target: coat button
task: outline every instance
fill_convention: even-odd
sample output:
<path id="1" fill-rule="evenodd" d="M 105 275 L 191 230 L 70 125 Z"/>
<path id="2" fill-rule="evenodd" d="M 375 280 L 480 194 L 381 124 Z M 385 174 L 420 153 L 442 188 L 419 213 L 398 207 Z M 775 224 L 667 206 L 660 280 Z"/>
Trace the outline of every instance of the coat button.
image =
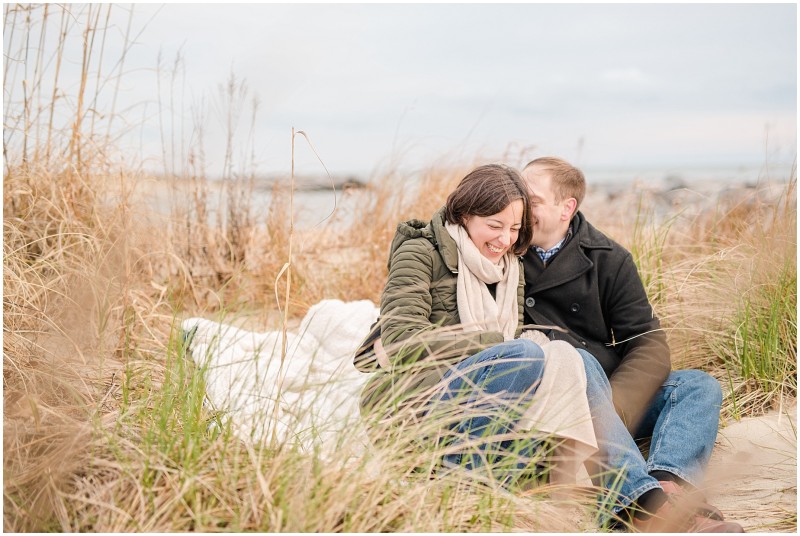
<path id="1" fill-rule="evenodd" d="M 580 305 L 576 303 L 573 303 L 570 308 L 570 310 L 574 313 L 575 313 L 579 312 L 580 308 Z"/>
<path id="2" fill-rule="evenodd" d="M 528 307 L 534 307 L 535 305 L 535 299 L 532 297 L 527 297 L 525 301 L 525 305 Z"/>

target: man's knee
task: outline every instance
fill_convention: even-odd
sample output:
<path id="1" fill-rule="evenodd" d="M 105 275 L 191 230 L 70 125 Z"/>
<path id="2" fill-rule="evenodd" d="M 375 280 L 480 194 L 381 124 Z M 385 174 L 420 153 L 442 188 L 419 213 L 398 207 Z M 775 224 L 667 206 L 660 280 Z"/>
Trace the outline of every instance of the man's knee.
<path id="1" fill-rule="evenodd" d="M 667 382 L 676 381 L 687 390 L 694 392 L 708 399 L 710 403 L 718 407 L 721 405 L 723 396 L 720 384 L 718 380 L 706 372 L 692 369 L 690 370 L 681 370 L 671 372 Z"/>

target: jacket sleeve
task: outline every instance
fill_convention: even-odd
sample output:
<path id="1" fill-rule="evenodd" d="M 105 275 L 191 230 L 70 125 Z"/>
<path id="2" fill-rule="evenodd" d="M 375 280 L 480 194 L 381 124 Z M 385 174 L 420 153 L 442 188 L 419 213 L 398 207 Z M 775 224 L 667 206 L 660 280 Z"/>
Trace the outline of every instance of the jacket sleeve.
<path id="1" fill-rule="evenodd" d="M 407 240 L 396 249 L 390 263 L 387 282 L 381 297 L 381 340 L 394 365 L 407 365 L 423 359 L 436 362 L 460 360 L 503 341 L 503 336 L 500 332 L 486 331 L 464 332 L 457 326 L 439 326 L 431 322 L 432 302 L 431 287 L 433 276 L 433 255 L 439 255 L 428 240 L 423 238 Z"/>
<path id="2" fill-rule="evenodd" d="M 669 375 L 671 368 L 670 352 L 666 337 L 648 299 L 640 276 L 630 253 L 626 253 L 615 275 L 612 279 L 605 306 L 613 335 L 613 343 L 622 361 L 611 375 L 610 381 L 615 408 L 630 432 L 634 435 L 651 401 Z"/>

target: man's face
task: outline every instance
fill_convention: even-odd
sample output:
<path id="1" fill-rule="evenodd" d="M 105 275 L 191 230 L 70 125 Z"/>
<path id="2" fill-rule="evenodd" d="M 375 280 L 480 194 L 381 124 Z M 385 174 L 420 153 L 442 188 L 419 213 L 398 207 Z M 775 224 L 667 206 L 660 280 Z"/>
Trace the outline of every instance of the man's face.
<path id="1" fill-rule="evenodd" d="M 534 165 L 525 169 L 522 174 L 528 186 L 531 202 L 531 210 L 533 225 L 533 245 L 548 249 L 556 245 L 566 234 L 572 214 L 572 205 L 570 201 L 575 202 L 571 198 L 557 202 L 555 193 L 552 187 L 552 179 L 549 169 Z"/>

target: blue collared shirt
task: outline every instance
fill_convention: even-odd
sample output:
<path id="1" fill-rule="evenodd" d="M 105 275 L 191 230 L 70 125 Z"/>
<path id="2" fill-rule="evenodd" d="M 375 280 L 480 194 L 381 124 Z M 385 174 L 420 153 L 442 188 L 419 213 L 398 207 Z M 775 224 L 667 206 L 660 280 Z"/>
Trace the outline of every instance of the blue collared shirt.
<path id="1" fill-rule="evenodd" d="M 535 250 L 545 265 L 546 266 L 549 260 L 557 254 L 565 243 L 572 233 L 570 228 L 564 238 L 561 239 L 556 245 L 549 249 L 545 250 L 538 246 L 534 246 Z"/>

